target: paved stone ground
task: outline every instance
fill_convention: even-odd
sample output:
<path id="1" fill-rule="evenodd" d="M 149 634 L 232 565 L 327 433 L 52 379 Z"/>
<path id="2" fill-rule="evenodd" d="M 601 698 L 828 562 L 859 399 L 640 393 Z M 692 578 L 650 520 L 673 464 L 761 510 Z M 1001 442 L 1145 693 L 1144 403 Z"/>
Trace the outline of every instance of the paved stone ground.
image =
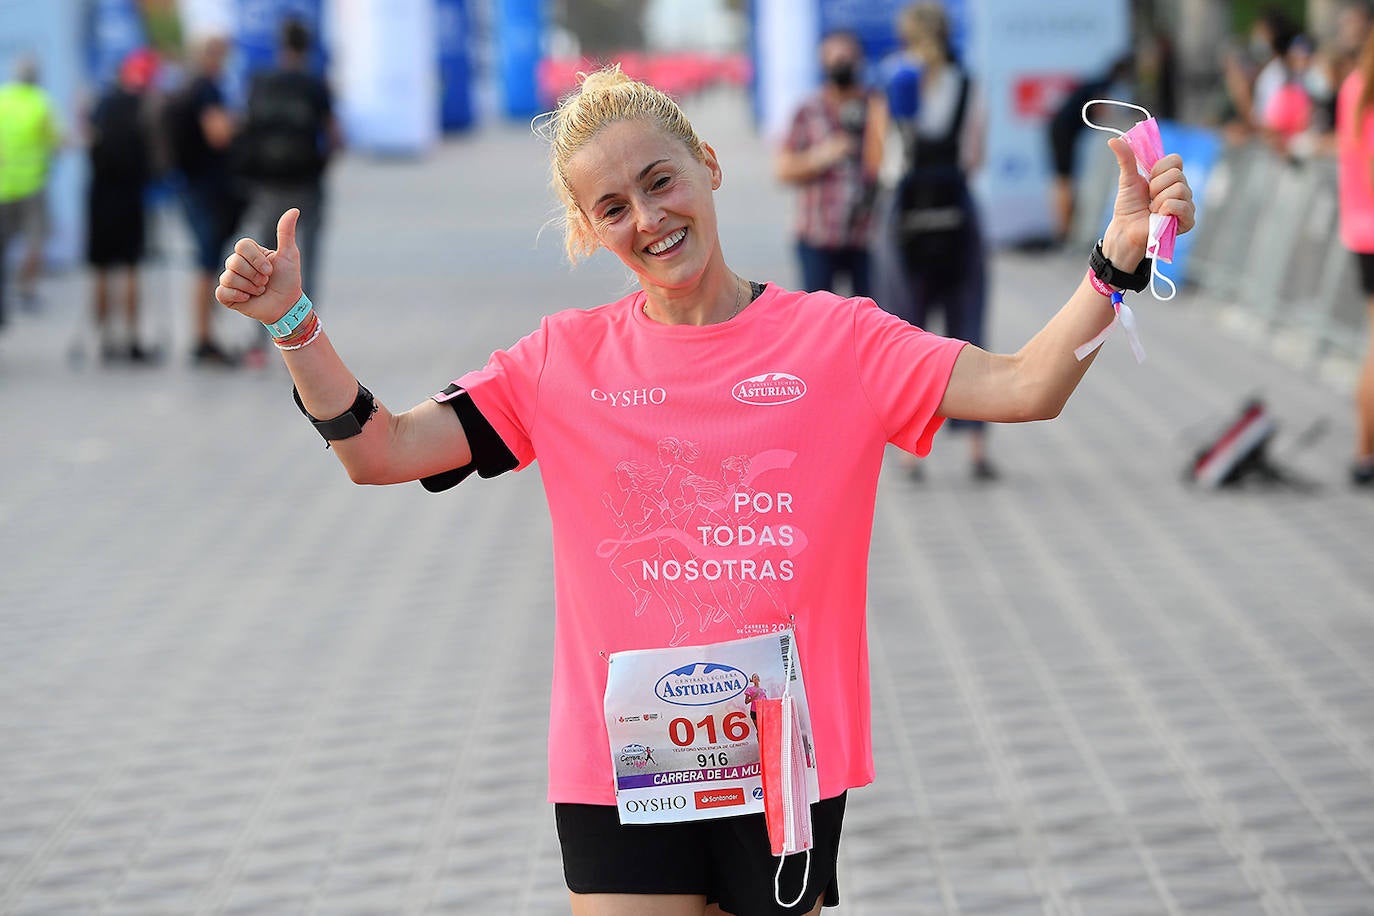
<path id="1" fill-rule="evenodd" d="M 78 275 L 54 279 L 45 312 L 20 317 L 0 341 L 0 386 L 8 406 L 0 458 L 0 914 L 544 914 L 567 910 L 543 775 L 550 651 L 551 552 L 537 471 L 430 496 L 417 487 L 353 488 L 294 411 L 283 372 L 196 372 L 185 365 L 185 276 L 178 267 L 150 270 L 150 310 L 179 344 L 172 364 L 143 372 L 67 362 L 86 284 Z M 964 443 L 947 434 L 918 485 L 893 462 L 879 492 L 870 605 L 878 783 L 852 793 L 842 863 L 845 914 L 1374 914 L 1374 500 L 1343 485 L 1350 431 L 1348 393 L 1219 331 L 1210 309 L 1188 295 L 1138 309 L 1150 359 L 1138 368 L 1115 339 L 1059 421 L 993 432 L 1003 482 L 980 488 L 967 479 Z M 539 143 L 513 126 L 450 144 L 424 162 L 346 161 L 336 173 L 321 303 L 334 338 L 359 375 L 391 405 L 411 404 L 533 326 L 544 311 L 610 300 L 629 282 L 604 256 L 569 273 L 552 227 Z M 1290 438 L 1315 417 L 1330 417 L 1331 432 L 1291 463 L 1326 486 L 1319 492 L 1196 493 L 1179 481 L 1196 439 L 1256 390 L 1269 397 Z M 793 281 L 781 192 L 737 102 L 716 98 L 694 106 L 727 167 L 720 203 L 727 251 L 742 274 Z M 1005 255 L 996 258 L 992 345 L 1012 350 L 1042 322 L 1077 281 L 1081 258 Z"/>

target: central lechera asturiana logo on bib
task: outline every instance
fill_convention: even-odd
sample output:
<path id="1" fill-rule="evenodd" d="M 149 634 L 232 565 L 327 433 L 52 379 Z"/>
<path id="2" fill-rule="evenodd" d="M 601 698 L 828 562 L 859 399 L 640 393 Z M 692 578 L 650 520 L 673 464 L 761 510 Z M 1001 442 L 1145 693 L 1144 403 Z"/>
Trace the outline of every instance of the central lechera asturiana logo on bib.
<path id="1" fill-rule="evenodd" d="M 661 699 L 671 704 L 685 706 L 702 706 L 714 704 L 741 694 L 750 683 L 744 672 L 731 666 L 713 663 L 696 662 L 673 670 L 662 676 L 655 685 L 655 693 Z"/>
<path id="2" fill-rule="evenodd" d="M 781 372 L 770 372 L 754 376 L 736 383 L 732 388 L 731 393 L 736 400 L 746 404 L 768 406 L 786 404 L 797 400 L 805 395 L 807 387 L 804 381 L 797 376 Z"/>

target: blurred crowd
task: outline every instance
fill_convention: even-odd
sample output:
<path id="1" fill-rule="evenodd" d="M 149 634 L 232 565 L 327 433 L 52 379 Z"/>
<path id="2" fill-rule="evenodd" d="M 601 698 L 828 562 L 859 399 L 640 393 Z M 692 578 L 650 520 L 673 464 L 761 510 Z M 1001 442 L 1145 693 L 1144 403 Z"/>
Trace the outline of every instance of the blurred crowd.
<path id="1" fill-rule="evenodd" d="M 65 145 L 82 147 L 87 159 L 85 258 L 92 272 L 90 322 L 95 354 L 102 363 L 155 364 L 170 355 L 150 343 L 141 315 L 140 267 L 149 253 L 153 215 L 179 209 L 193 243 L 194 271 L 188 296 L 192 339 L 188 355 L 193 365 L 224 368 L 266 365 L 266 336 L 237 352 L 225 346 L 215 334 L 214 286 L 232 240 L 242 234 L 272 242 L 277 216 L 292 206 L 302 210 L 296 234 L 313 271 L 325 204 L 324 172 L 343 142 L 327 84 L 310 67 L 312 37 L 300 21 L 282 23 L 276 63 L 251 75 L 244 104 L 231 107 L 223 85 L 230 44 L 222 37 L 204 37 L 191 45 L 184 61 L 168 61 L 147 48 L 128 53 L 112 79 L 75 118 L 75 129 L 63 130 L 65 119 L 41 87 L 39 62 L 24 57 L 0 92 L 0 253 L 18 247 L 18 259 L 0 257 L 0 333 L 7 329 L 11 287 L 21 310 L 38 311 L 43 307 L 40 279 L 49 227 L 47 185 L 56 156 Z M 12 259 L 19 269 L 11 284 L 3 268 Z"/>
<path id="2" fill-rule="evenodd" d="M 1287 14 L 1277 7 L 1265 9 L 1252 25 L 1246 45 L 1229 48 L 1223 56 L 1225 95 L 1220 120 L 1230 143 L 1261 139 L 1283 155 L 1300 157 L 1335 153 L 1336 99 L 1342 82 L 1356 69 L 1361 50 L 1369 35 L 1374 18 L 1369 0 L 1344 0 L 1328 33 L 1317 37 L 1305 31 Z"/>

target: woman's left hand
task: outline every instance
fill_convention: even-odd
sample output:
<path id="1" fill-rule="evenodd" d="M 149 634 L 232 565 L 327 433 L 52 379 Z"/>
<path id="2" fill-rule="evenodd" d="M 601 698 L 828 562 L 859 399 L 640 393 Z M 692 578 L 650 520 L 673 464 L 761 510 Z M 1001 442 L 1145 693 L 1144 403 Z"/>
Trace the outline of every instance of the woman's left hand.
<path id="1" fill-rule="evenodd" d="M 1138 171 L 1135 157 L 1129 145 L 1119 137 L 1107 141 L 1118 160 L 1120 175 L 1112 219 L 1103 237 L 1103 253 L 1119 270 L 1134 271 L 1145 257 L 1151 212 L 1177 217 L 1179 235 L 1193 229 L 1196 213 L 1192 191 L 1183 172 L 1183 162 L 1178 154 L 1170 154 L 1160 159 L 1153 168 L 1148 182 Z"/>

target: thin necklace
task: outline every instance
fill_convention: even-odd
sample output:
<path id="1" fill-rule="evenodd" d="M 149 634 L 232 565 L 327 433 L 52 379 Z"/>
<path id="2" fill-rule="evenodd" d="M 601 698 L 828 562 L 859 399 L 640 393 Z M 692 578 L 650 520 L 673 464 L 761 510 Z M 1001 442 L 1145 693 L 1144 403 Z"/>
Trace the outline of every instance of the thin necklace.
<path id="1" fill-rule="evenodd" d="M 737 291 L 736 301 L 731 314 L 726 320 L 727 322 L 731 320 L 739 314 L 744 304 L 744 298 L 743 294 L 744 282 L 738 275 L 734 275 L 734 280 Z M 648 312 L 648 302 L 647 297 L 641 308 L 642 312 L 647 316 L 651 317 Z"/>

